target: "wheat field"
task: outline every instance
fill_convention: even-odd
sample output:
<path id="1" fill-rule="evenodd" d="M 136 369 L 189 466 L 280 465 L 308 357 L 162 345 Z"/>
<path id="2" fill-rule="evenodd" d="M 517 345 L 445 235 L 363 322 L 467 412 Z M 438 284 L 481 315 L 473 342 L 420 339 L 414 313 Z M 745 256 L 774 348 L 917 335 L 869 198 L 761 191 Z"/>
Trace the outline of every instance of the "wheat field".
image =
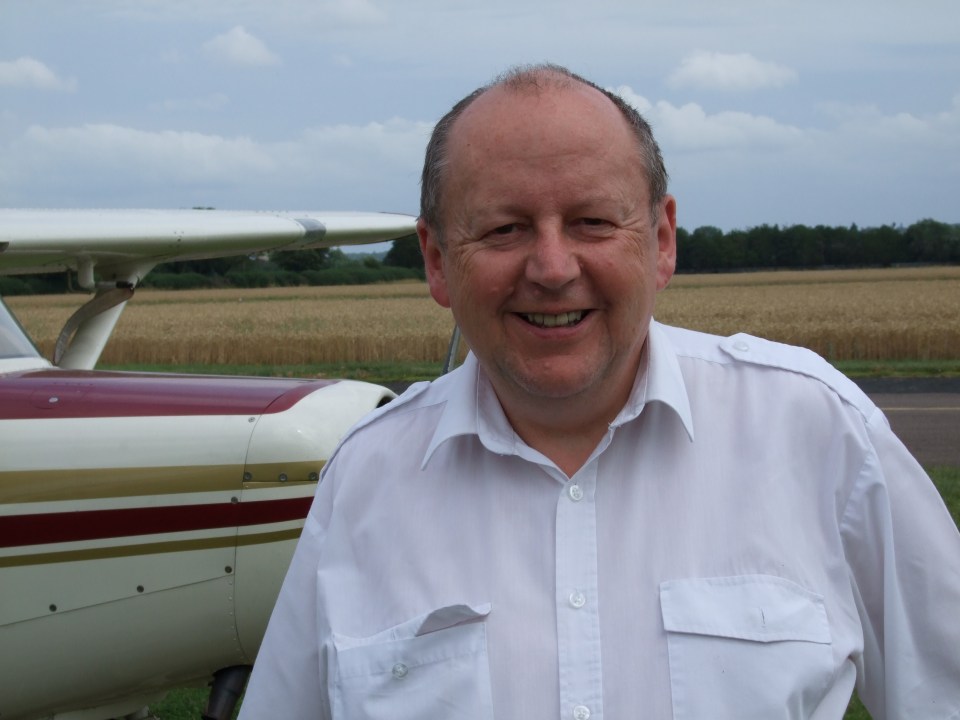
<path id="1" fill-rule="evenodd" d="M 171 291 L 141 290 L 127 306 L 100 361 L 109 364 L 228 364 L 275 365 L 329 362 L 440 362 L 446 351 L 453 322 L 449 312 L 433 303 L 423 282 L 405 282 L 384 285 Z M 724 335 L 745 332 L 810 348 L 832 360 L 935 360 L 960 358 L 960 266 L 863 270 L 796 271 L 677 276 L 658 299 L 656 317 L 663 322 Z M 6 301 L 49 358 L 63 323 L 85 298 L 81 295 L 10 297 Z"/>

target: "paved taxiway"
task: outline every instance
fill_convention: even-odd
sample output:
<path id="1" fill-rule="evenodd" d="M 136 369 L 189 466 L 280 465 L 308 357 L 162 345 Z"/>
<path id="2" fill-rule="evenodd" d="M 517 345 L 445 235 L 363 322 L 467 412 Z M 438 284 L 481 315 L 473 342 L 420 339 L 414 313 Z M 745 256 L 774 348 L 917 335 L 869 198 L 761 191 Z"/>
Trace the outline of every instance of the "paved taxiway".
<path id="1" fill-rule="evenodd" d="M 864 380 L 859 382 L 862 388 L 886 415 L 893 429 L 923 466 L 951 466 L 960 467 L 960 378 L 932 379 L 890 379 Z"/>

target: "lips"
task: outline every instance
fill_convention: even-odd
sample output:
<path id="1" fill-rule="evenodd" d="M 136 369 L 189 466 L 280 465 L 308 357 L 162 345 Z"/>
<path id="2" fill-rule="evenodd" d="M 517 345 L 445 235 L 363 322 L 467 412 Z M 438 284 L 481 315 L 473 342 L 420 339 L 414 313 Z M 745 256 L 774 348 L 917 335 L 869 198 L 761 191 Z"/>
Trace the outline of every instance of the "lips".
<path id="1" fill-rule="evenodd" d="M 546 328 L 563 327 L 567 327 L 575 325 L 583 319 L 585 312 L 581 310 L 555 314 L 533 313 L 522 313 L 521 316 L 529 323 L 538 327 Z"/>

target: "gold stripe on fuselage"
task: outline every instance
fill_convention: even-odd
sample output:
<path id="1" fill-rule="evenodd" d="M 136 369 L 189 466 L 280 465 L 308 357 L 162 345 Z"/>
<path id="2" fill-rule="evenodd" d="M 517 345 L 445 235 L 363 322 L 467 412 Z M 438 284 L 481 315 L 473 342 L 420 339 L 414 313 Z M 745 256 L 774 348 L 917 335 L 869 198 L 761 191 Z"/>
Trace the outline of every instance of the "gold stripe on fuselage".
<path id="1" fill-rule="evenodd" d="M 294 528 L 280 531 L 243 535 L 231 535 L 197 539 L 94 548 L 23 555 L 0 557 L 0 568 L 27 566 L 154 554 L 214 549 L 232 546 L 243 546 L 272 543 L 299 538 L 303 528 Z"/>
<path id="2" fill-rule="evenodd" d="M 224 491 L 288 485 L 295 483 L 316 482 L 324 463 L 320 459 L 296 462 L 217 465 L 115 468 L 100 468 L 0 471 L 0 504 L 79 500 L 148 495 L 164 495 Z"/>

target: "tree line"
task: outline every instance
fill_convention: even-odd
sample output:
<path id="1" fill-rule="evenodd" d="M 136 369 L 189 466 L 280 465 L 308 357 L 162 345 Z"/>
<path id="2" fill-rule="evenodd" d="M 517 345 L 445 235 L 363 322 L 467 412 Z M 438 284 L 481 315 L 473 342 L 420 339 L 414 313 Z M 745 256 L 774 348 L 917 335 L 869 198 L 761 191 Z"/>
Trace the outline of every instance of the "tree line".
<path id="1" fill-rule="evenodd" d="M 793 225 L 761 225 L 749 229 L 727 231 L 711 226 L 701 226 L 690 232 L 680 227 L 677 231 L 677 272 L 725 272 L 758 269 L 844 267 L 883 267 L 906 264 L 960 264 L 960 225 L 925 219 L 906 227 L 894 225 L 864 228 Z M 146 277 L 142 286 L 169 289 L 216 287 L 248 287 L 362 284 L 424 278 L 424 268 L 415 234 L 396 240 L 385 255 L 346 253 L 338 248 L 279 252 L 269 257 L 235 257 L 161 264 Z M 0 295 L 51 293 L 73 290 L 69 273 L 50 275 L 0 277 Z"/>
<path id="2" fill-rule="evenodd" d="M 677 228 L 677 272 L 716 272 L 755 269 L 845 267 L 886 267 L 903 264 L 960 264 L 960 225 L 925 219 L 906 227 L 890 225 L 866 228 L 793 225 L 789 226 L 763 225 L 744 230 L 723 231 L 713 226 L 702 226 L 691 232 Z"/>

